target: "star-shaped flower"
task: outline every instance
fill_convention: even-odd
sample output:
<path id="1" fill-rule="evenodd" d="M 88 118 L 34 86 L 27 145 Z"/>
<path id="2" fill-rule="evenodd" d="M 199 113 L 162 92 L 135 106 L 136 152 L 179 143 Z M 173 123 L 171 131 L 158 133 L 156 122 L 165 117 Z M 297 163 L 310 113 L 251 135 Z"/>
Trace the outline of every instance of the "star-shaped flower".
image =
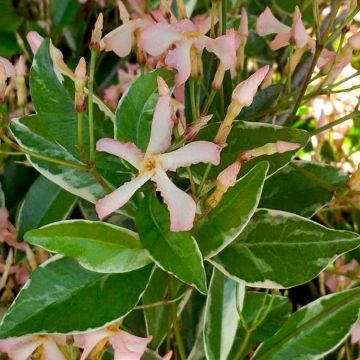
<path id="1" fill-rule="evenodd" d="M 139 171 L 137 176 L 97 202 L 96 207 L 98 215 L 102 219 L 123 206 L 133 195 L 137 190 L 149 180 L 154 181 L 157 185 L 157 189 L 161 194 L 169 209 L 171 227 L 171 231 L 183 231 L 190 230 L 193 226 L 196 209 L 196 204 L 190 195 L 176 187 L 166 174 L 167 170 L 174 171 L 181 167 L 186 167 L 192 164 L 203 163 L 219 164 L 221 148 L 216 144 L 206 141 L 195 141 L 169 153 L 164 153 L 171 146 L 172 129 L 174 124 L 172 120 L 172 101 L 169 89 L 164 80 L 158 76 L 158 84 L 160 96 L 156 107 L 152 123 L 150 140 L 145 154 L 133 143 L 126 143 L 116 140 L 107 138 L 98 140 L 97 151 L 103 151 L 117 156 L 127 161 Z"/>

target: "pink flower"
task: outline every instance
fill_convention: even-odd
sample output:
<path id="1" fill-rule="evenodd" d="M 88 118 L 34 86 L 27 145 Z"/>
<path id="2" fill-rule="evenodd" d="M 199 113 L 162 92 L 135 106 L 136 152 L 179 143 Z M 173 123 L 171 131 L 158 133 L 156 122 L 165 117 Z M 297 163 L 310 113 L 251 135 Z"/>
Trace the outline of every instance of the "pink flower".
<path id="1" fill-rule="evenodd" d="M 37 348 L 42 347 L 42 359 L 47 360 L 66 360 L 66 358 L 58 347 L 57 342 L 61 345 L 65 345 L 66 343 L 64 337 L 56 336 L 53 337 L 45 335 L 44 336 L 38 335 L 28 335 L 23 337 L 15 338 L 9 338 L 4 340 L 0 340 L 0 351 L 8 354 L 8 355 L 11 360 L 25 360 L 29 359 L 31 355 Z"/>
<path id="2" fill-rule="evenodd" d="M 112 31 L 105 36 L 101 41 L 101 47 L 105 47 L 105 51 L 112 51 L 116 53 L 119 57 L 125 57 L 130 54 L 132 47 L 135 42 L 135 32 L 142 27 L 148 24 L 148 20 L 138 19 L 130 20 L 130 16 L 127 10 L 121 0 L 119 3 L 120 17 L 123 22 L 123 24 Z"/>
<path id="3" fill-rule="evenodd" d="M 165 154 L 171 143 L 172 129 L 174 124 L 172 120 L 173 111 L 171 104 L 172 100 L 167 86 L 163 79 L 158 77 L 159 92 L 160 96 L 155 111 L 152 124 L 150 140 L 145 154 L 132 143 L 126 143 L 112 139 L 100 139 L 97 144 L 97 150 L 106 152 L 117 156 L 127 161 L 138 169 L 139 173 L 135 178 L 124 184 L 116 190 L 97 202 L 96 207 L 98 215 L 102 219 L 123 206 L 133 195 L 137 190 L 149 180 L 154 181 L 157 185 L 157 189 L 161 194 L 169 209 L 171 226 L 171 231 L 183 231 L 192 229 L 195 216 L 196 205 L 193 199 L 186 193 L 178 188 L 171 182 L 166 173 L 168 170 L 175 171 L 179 168 L 202 162 L 217 165 L 220 160 L 220 149 L 216 144 L 205 141 L 198 141 L 188 144 L 181 148 Z"/>
<path id="4" fill-rule="evenodd" d="M 351 47 L 352 49 L 356 51 L 360 50 L 360 32 L 357 32 L 357 33 L 353 35 L 349 38 L 348 43 Z"/>
<path id="5" fill-rule="evenodd" d="M 119 360 L 123 359 L 130 360 L 140 360 L 146 349 L 149 342 L 151 341 L 152 337 L 143 338 L 135 336 L 121 330 L 116 326 L 111 326 L 107 328 L 94 331 L 89 333 L 76 335 L 74 336 L 75 344 L 79 347 L 84 349 L 82 354 L 80 360 L 85 360 L 98 343 L 105 339 L 107 339 L 115 352 L 114 359 Z"/>
<path id="6" fill-rule="evenodd" d="M 291 28 L 277 20 L 268 6 L 263 13 L 259 17 L 257 21 L 257 27 L 256 25 L 257 33 L 261 36 L 265 36 L 271 34 L 276 34 L 276 36 L 270 44 L 270 48 L 275 51 L 285 46 L 289 45 L 291 41 L 295 42 L 298 48 L 303 48 L 307 45 L 312 48 L 313 46 L 313 41 L 308 35 L 305 28 L 301 17 L 301 13 L 298 7 L 296 5 L 293 17 L 293 23 Z"/>
<path id="7" fill-rule="evenodd" d="M 218 57 L 225 71 L 234 68 L 236 64 L 236 40 L 233 33 L 227 34 L 216 39 L 212 39 L 204 35 L 209 31 L 210 26 L 210 22 L 206 20 L 194 22 L 186 19 L 173 24 L 163 23 L 152 24 L 142 28 L 140 36 L 140 47 L 149 54 L 156 57 L 161 55 L 167 52 L 165 59 L 165 64 L 177 70 L 176 84 L 181 85 L 190 77 L 194 64 L 196 60 L 192 54 L 192 49 L 196 51 L 198 59 L 199 59 L 204 48 L 213 53 Z M 173 45 L 176 48 L 170 49 Z"/>

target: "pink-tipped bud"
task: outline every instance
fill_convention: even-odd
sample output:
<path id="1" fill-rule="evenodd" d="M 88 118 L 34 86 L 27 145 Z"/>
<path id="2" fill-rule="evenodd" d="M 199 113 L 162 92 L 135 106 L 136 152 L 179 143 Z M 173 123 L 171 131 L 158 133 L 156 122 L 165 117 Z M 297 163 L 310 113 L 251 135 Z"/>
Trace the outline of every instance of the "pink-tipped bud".
<path id="1" fill-rule="evenodd" d="M 273 80 L 274 73 L 273 69 L 270 69 L 266 75 L 262 83 L 261 84 L 260 88 L 261 90 L 265 89 L 271 85 Z"/>
<path id="2" fill-rule="evenodd" d="M 241 12 L 241 19 L 238 31 L 240 36 L 247 37 L 248 35 L 248 15 L 246 10 L 245 7 L 242 7 Z"/>
<path id="3" fill-rule="evenodd" d="M 2 62 L 0 60 L 0 104 L 2 104 L 5 100 L 5 94 L 7 85 L 7 81 L 6 83 L 7 77 L 6 70 Z"/>
<path id="4" fill-rule="evenodd" d="M 163 356 L 162 360 L 171 360 L 173 353 L 174 352 L 170 351 L 168 353 Z"/>
<path id="5" fill-rule="evenodd" d="M 212 89 L 216 90 L 216 91 L 220 90 L 223 84 L 224 74 L 225 76 L 225 70 L 224 66 L 220 63 L 219 64 L 217 70 L 215 74 L 214 79 L 212 83 Z"/>
<path id="6" fill-rule="evenodd" d="M 124 4 L 121 0 L 118 0 L 118 5 L 120 16 L 120 18 L 124 24 L 130 20 L 130 17 L 129 13 L 126 8 Z"/>
<path id="7" fill-rule="evenodd" d="M 357 32 L 357 33 L 353 35 L 349 38 L 348 43 L 351 47 L 352 49 L 356 51 L 360 50 L 360 32 Z"/>
<path id="8" fill-rule="evenodd" d="M 20 56 L 17 61 L 15 65 L 15 72 L 16 76 L 26 76 L 27 70 L 26 63 L 26 59 L 25 55 L 20 55 Z"/>
<path id="9" fill-rule="evenodd" d="M 168 86 L 162 77 L 158 76 L 157 79 L 159 95 L 162 96 L 168 96 L 170 93 L 169 87 Z"/>
<path id="10" fill-rule="evenodd" d="M 75 107 L 76 111 L 81 112 L 85 111 L 86 107 L 85 100 L 86 94 L 85 96 L 86 74 L 86 63 L 84 58 L 82 57 L 79 61 L 79 62 L 75 70 Z"/>
<path id="11" fill-rule="evenodd" d="M 204 128 L 211 119 L 213 116 L 211 113 L 210 115 L 204 116 L 202 117 L 198 120 L 192 123 L 188 129 L 186 135 L 186 139 L 189 141 L 191 141 L 199 132 L 202 128 Z"/>
<path id="12" fill-rule="evenodd" d="M 241 161 L 237 161 L 232 164 L 226 168 L 218 175 L 217 180 L 217 187 L 219 187 L 222 191 L 226 191 L 229 187 L 233 187 L 236 183 L 236 180 L 241 168 Z"/>
<path id="13" fill-rule="evenodd" d="M 275 143 L 268 143 L 260 147 L 253 149 L 247 151 L 242 154 L 242 160 L 247 161 L 255 157 L 257 157 L 265 155 L 272 155 L 278 153 L 282 153 L 295 150 L 299 148 L 300 148 L 301 145 L 297 143 L 293 143 L 284 141 L 278 141 Z"/>
<path id="14" fill-rule="evenodd" d="M 39 33 L 35 31 L 32 31 L 27 34 L 27 40 L 29 44 L 33 54 L 35 54 L 38 49 L 41 45 L 41 44 L 44 39 L 43 37 L 39 35 Z"/>
<path id="15" fill-rule="evenodd" d="M 245 106 L 250 106 L 256 93 L 257 93 L 258 88 L 264 79 L 267 74 L 269 70 L 269 66 L 267 65 L 257 71 L 247 79 L 238 85 L 233 92 L 232 97 L 233 102 L 237 103 L 237 105 L 242 107 Z"/>
<path id="16" fill-rule="evenodd" d="M 97 19 L 93 30 L 92 33 L 91 41 L 89 47 L 93 50 L 100 51 L 100 44 L 102 36 L 103 24 L 103 15 L 104 14 L 100 13 Z"/>
<path id="17" fill-rule="evenodd" d="M 83 56 L 79 61 L 79 62 L 75 70 L 75 75 L 77 79 L 85 79 L 86 75 L 86 62 Z"/>

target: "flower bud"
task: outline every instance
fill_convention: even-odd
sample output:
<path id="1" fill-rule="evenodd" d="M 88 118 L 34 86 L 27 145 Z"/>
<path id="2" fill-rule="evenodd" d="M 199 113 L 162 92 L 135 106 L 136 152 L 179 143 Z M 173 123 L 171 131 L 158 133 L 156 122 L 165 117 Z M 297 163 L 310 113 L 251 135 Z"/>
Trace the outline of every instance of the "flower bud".
<path id="1" fill-rule="evenodd" d="M 211 119 L 214 116 L 212 115 L 213 114 L 201 117 L 200 118 L 200 119 L 192 123 L 189 127 L 186 134 L 186 139 L 189 141 L 191 141 L 199 132 L 202 128 L 204 128 Z"/>
<path id="2" fill-rule="evenodd" d="M 217 70 L 215 74 L 214 79 L 212 83 L 212 88 L 217 91 L 222 87 L 223 79 L 224 79 L 225 71 L 224 67 L 220 62 L 217 69 Z"/>
<path id="3" fill-rule="evenodd" d="M 275 143 L 268 143 L 260 147 L 253 149 L 247 151 L 242 154 L 241 158 L 247 161 L 252 158 L 265 155 L 272 155 L 278 153 L 284 153 L 290 151 L 296 150 L 296 149 L 300 148 L 301 145 L 297 143 L 293 143 L 284 141 L 278 141 Z"/>
<path id="4" fill-rule="evenodd" d="M 100 51 L 101 49 L 100 44 L 102 36 L 103 24 L 103 15 L 104 14 L 100 13 L 97 19 L 93 30 L 92 33 L 91 41 L 89 46 L 91 50 L 93 50 Z"/>
<path id="5" fill-rule="evenodd" d="M 351 47 L 352 49 L 356 51 L 360 50 L 360 32 L 357 32 L 357 33 L 353 35 L 349 38 L 348 43 Z"/>
<path id="6" fill-rule="evenodd" d="M 179 14 L 182 19 L 186 19 L 187 17 L 187 13 L 185 5 L 184 0 L 176 0 L 176 2 Z"/>
<path id="7" fill-rule="evenodd" d="M 261 82 L 260 88 L 261 90 L 265 89 L 271 85 L 272 84 L 273 76 L 274 74 L 273 69 L 270 69 L 266 75 L 262 83 Z"/>
<path id="8" fill-rule="evenodd" d="M 247 42 L 248 32 L 248 18 L 246 9 L 243 7 L 241 10 L 241 20 L 240 25 L 238 31 L 240 37 L 240 41 L 238 50 L 237 55 L 237 61 L 236 68 L 237 72 L 239 72 L 243 71 L 244 67 L 245 53 L 245 47 Z"/>
<path id="9" fill-rule="evenodd" d="M 169 4 L 168 0 L 160 0 L 160 9 L 163 15 L 166 19 L 170 19 L 171 18 L 171 14 L 170 3 Z"/>
<path id="10" fill-rule="evenodd" d="M 43 37 L 39 35 L 36 31 L 32 31 L 28 33 L 26 37 L 31 49 L 33 54 L 35 55 L 36 52 L 41 45 L 41 44 L 44 39 Z"/>
<path id="11" fill-rule="evenodd" d="M 85 96 L 86 74 L 86 63 L 84 58 L 82 57 L 79 62 L 75 70 L 75 107 L 76 111 L 81 112 L 85 111 L 86 106 L 85 101 Z"/>
<path id="12" fill-rule="evenodd" d="M 118 5 L 120 16 L 120 18 L 124 24 L 130 20 L 130 16 L 125 6 L 121 0 L 118 0 Z"/>
<path id="13" fill-rule="evenodd" d="M 195 46 L 191 46 L 190 54 L 191 60 L 191 77 L 194 78 L 199 78 L 203 76 L 203 72 L 202 59 L 201 53 Z"/>
<path id="14" fill-rule="evenodd" d="M 26 64 L 26 60 L 25 55 L 21 55 L 15 65 L 15 71 L 16 77 L 15 77 L 17 96 L 17 103 L 19 107 L 23 107 L 26 105 L 27 101 L 28 94 L 26 85 L 25 76 L 27 71 Z"/>
<path id="15" fill-rule="evenodd" d="M 7 85 L 7 76 L 6 72 L 5 67 L 1 61 L 0 62 L 0 104 L 4 103 L 5 99 L 5 93 Z"/>
<path id="16" fill-rule="evenodd" d="M 226 168 L 218 175 L 217 180 L 217 184 L 215 190 L 210 197 L 206 201 L 208 208 L 212 209 L 216 207 L 219 203 L 229 187 L 233 187 L 236 183 L 237 176 L 240 171 L 241 167 L 240 161 L 237 161 L 232 164 Z"/>

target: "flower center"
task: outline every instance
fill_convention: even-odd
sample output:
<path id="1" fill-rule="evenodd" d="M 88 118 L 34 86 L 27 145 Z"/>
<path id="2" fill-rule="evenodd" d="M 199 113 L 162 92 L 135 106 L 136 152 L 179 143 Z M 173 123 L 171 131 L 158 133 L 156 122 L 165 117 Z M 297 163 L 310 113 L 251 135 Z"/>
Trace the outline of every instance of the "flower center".
<path id="1" fill-rule="evenodd" d="M 197 32 L 187 31 L 183 33 L 188 40 L 197 39 L 201 36 L 201 33 Z"/>
<path id="2" fill-rule="evenodd" d="M 157 159 L 153 156 L 149 156 L 151 157 L 146 158 L 144 164 L 144 166 L 145 170 L 150 171 L 156 170 L 155 169 L 157 165 Z"/>

